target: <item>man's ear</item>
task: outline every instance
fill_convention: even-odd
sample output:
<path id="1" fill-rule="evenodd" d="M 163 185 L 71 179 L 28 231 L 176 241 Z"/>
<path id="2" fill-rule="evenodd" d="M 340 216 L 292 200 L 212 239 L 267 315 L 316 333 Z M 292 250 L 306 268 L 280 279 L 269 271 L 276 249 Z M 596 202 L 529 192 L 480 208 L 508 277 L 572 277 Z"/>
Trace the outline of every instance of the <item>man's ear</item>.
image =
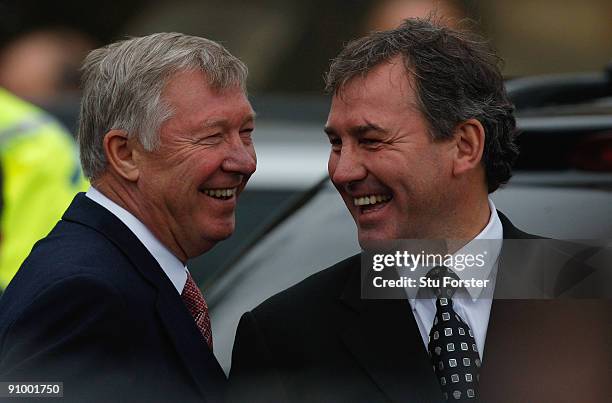
<path id="1" fill-rule="evenodd" d="M 126 131 L 113 129 L 106 133 L 103 143 L 104 148 L 109 166 L 119 175 L 125 179 L 133 182 L 137 180 L 139 175 L 139 170 L 134 158 L 134 146 L 137 142 L 128 140 L 128 135 Z"/>
<path id="2" fill-rule="evenodd" d="M 454 136 L 456 143 L 456 153 L 453 165 L 453 174 L 460 175 L 473 169 L 479 166 L 483 154 L 485 139 L 485 130 L 481 123 L 475 119 L 469 119 L 459 124 L 455 129 Z"/>

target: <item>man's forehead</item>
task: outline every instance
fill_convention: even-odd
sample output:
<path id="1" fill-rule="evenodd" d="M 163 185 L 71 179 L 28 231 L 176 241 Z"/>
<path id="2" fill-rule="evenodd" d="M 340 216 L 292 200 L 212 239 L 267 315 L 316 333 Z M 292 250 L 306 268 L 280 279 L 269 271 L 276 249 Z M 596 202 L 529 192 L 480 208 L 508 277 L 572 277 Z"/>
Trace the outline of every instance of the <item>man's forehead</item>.
<path id="1" fill-rule="evenodd" d="M 238 82 L 232 83 L 232 82 L 221 85 L 210 77 L 207 72 L 199 68 L 182 68 L 168 75 L 164 81 L 161 94 L 162 98 L 167 98 L 172 96 L 177 93 L 183 93 L 187 90 L 195 90 L 204 91 L 209 93 L 218 95 L 235 92 L 241 92 L 246 98 L 246 90 L 242 83 Z"/>
<path id="2" fill-rule="evenodd" d="M 402 59 L 397 57 L 378 64 L 364 74 L 358 74 L 339 87 L 333 97 L 332 102 L 339 102 L 348 103 L 360 101 L 365 102 L 369 101 L 376 102 L 376 98 L 386 98 L 394 95 L 398 100 L 402 99 L 409 102 L 415 100 L 414 91 L 414 82 L 413 75 L 407 71 Z"/>
<path id="3" fill-rule="evenodd" d="M 198 88 L 193 87 L 175 97 L 166 97 L 162 98 L 169 110 L 169 114 L 162 124 L 162 128 L 182 128 L 179 130 L 190 130 L 194 131 L 219 127 L 230 127 L 236 125 L 243 125 L 253 121 L 256 115 L 244 91 L 239 86 L 227 88 L 221 91 L 210 91 L 203 87 Z"/>
<path id="4" fill-rule="evenodd" d="M 393 126 L 397 128 L 399 124 L 409 127 L 416 123 L 412 121 L 423 118 L 419 102 L 407 71 L 402 62 L 398 63 L 388 63 L 377 66 L 365 76 L 357 77 L 346 85 L 343 90 L 333 96 L 330 112 L 324 130 L 328 135 L 344 133 L 352 134 L 376 131 L 381 133 L 390 131 Z"/>

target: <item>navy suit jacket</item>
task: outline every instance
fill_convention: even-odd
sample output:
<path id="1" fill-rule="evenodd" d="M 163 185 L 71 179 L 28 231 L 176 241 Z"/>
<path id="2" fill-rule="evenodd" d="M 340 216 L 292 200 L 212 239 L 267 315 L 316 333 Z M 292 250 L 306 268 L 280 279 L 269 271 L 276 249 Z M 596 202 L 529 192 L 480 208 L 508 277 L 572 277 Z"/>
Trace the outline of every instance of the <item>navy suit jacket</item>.
<path id="1" fill-rule="evenodd" d="M 232 402 L 389 402 L 443 402 L 442 393 L 408 301 L 401 289 L 402 299 L 361 299 L 361 258 L 357 254 L 272 297 L 250 312 L 244 314 L 238 327 L 233 351 L 229 395 Z M 504 242 L 485 344 L 485 353 L 480 375 L 481 402 L 610 402 L 609 372 L 612 359 L 612 300 L 589 295 L 581 297 L 577 284 L 585 284 L 597 275 L 584 267 L 580 259 L 555 269 L 550 293 L 558 299 L 509 299 L 513 292 L 523 292 L 513 280 L 541 272 L 541 268 L 555 262 L 567 262 L 567 252 L 574 244 L 552 240 L 541 243 L 529 240 L 539 238 L 516 229 L 503 214 L 499 213 L 505 238 L 530 241 Z M 574 299 L 562 298 L 573 294 Z"/>
<path id="2" fill-rule="evenodd" d="M 132 232 L 114 215 L 81 193 L 77 195 L 60 221 L 47 237 L 37 243 L 0 300 L 0 381 L 64 382 L 64 401 L 218 401 L 223 399 L 226 380 L 221 368 L 204 341 L 178 293 L 157 262 Z"/>

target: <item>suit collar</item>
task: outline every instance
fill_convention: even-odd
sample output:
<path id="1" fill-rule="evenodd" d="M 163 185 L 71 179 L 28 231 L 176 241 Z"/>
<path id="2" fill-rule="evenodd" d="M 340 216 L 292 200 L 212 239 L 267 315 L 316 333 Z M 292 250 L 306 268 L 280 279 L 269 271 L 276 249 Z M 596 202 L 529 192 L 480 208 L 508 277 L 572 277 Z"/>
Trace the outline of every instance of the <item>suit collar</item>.
<path id="1" fill-rule="evenodd" d="M 595 295 L 592 291 L 598 287 L 588 287 L 583 284 L 596 284 L 599 275 L 603 273 L 587 263 L 593 257 L 601 252 L 601 248 L 594 246 L 589 247 L 580 243 L 544 238 L 518 230 L 503 214 L 499 213 L 504 227 L 504 238 L 509 242 L 504 242 L 500 262 L 500 270 L 495 292 L 495 299 L 512 298 L 527 298 L 532 299 L 538 296 L 542 298 L 562 298 L 572 296 L 586 298 L 604 297 L 605 293 L 601 295 Z"/>
<path id="2" fill-rule="evenodd" d="M 498 215 L 502 223 L 503 231 L 503 238 L 506 239 L 543 239 L 543 238 L 535 235 L 524 232 L 515 227 L 512 223 L 501 211 L 497 210 Z"/>
<path id="3" fill-rule="evenodd" d="M 219 387 L 225 383 L 225 376 L 215 357 L 202 340 L 198 329 L 176 290 L 155 259 L 126 225 L 110 212 L 83 194 L 79 192 L 61 219 L 84 225 L 102 234 L 121 251 L 145 280 L 157 289 L 157 298 L 156 307 L 162 322 L 172 341 L 174 346 L 194 380 L 203 396 L 220 396 L 223 392 Z"/>
<path id="4" fill-rule="evenodd" d="M 572 293 L 574 287 L 596 271 L 586 263 L 587 259 L 598 252 L 599 248 L 588 248 L 583 245 L 571 242 L 544 238 L 518 230 L 503 214 L 499 213 L 504 229 L 504 238 L 507 242 L 503 243 L 494 299 L 509 299 L 557 298 Z"/>
<path id="5" fill-rule="evenodd" d="M 145 247 L 158 263 L 179 293 L 181 293 L 187 280 L 187 270 L 184 264 L 164 245 L 159 241 L 146 225 L 130 212 L 119 205 L 95 188 L 91 186 L 85 195 L 105 208 L 123 222 Z"/>
<path id="6" fill-rule="evenodd" d="M 87 226 L 103 235 L 117 247 L 131 262 L 135 269 L 151 284 L 160 291 L 167 292 L 176 291 L 165 275 L 158 263 L 136 236 L 124 223 L 108 210 L 89 198 L 83 193 L 78 193 L 63 216 L 62 220 L 74 222 Z"/>

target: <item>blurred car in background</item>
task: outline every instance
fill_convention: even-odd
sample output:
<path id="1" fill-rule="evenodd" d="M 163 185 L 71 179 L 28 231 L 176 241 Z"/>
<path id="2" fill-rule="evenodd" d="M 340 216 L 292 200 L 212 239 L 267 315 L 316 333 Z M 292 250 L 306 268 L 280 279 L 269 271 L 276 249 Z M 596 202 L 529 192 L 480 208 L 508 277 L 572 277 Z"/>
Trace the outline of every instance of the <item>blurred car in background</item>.
<path id="1" fill-rule="evenodd" d="M 240 316 L 266 299 L 316 272 L 358 252 L 356 227 L 342 200 L 325 174 L 329 149 L 322 128 L 325 118 L 318 117 L 316 124 L 258 122 L 256 145 L 260 165 L 249 188 L 251 192 L 259 187 L 288 191 L 283 200 L 284 206 L 265 203 L 265 190 L 260 196 L 261 203 L 249 198 L 248 191 L 242 198 L 239 209 L 257 207 L 275 212 L 260 229 L 243 238 L 241 245 L 224 251 L 226 264 L 218 267 L 201 282 L 211 311 L 215 344 L 215 354 L 225 370 L 229 370 L 234 335 Z M 508 81 L 507 89 L 517 108 L 517 124 L 522 133 L 519 139 L 520 153 L 511 182 L 491 195 L 497 207 L 510 217 L 516 226 L 528 232 L 560 239 L 612 239 L 612 68 L 603 73 L 525 78 Z M 291 196 L 297 188 L 315 180 L 319 182 L 298 197 Z M 290 110 L 292 103 L 284 103 L 282 109 Z M 244 217 L 237 217 L 239 229 Z"/>

